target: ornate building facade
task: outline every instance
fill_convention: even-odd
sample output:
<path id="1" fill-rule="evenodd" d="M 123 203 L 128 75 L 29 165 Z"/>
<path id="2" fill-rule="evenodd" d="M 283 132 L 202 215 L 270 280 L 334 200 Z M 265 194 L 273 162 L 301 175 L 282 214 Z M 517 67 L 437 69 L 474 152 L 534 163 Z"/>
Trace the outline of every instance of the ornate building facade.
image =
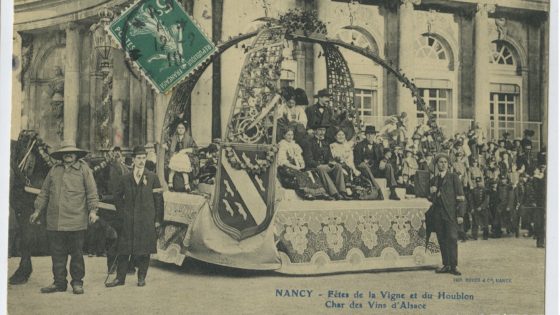
<path id="1" fill-rule="evenodd" d="M 507 132 L 519 138 L 525 129 L 536 130 L 535 145 L 547 143 L 549 0 L 338 0 L 296 0 L 182 1 L 207 33 L 217 36 L 214 41 L 223 41 L 259 26 L 258 17 L 276 17 L 290 9 L 316 10 L 320 19 L 326 22 L 329 36 L 363 47 L 368 47 L 403 71 L 420 89 L 425 101 L 437 114 L 439 123 L 448 134 L 467 130 L 473 121 L 479 122 L 493 138 Z M 121 51 L 107 46 L 98 33 L 99 26 L 131 2 L 126 0 L 49 0 L 21 1 L 15 0 L 14 59 L 17 65 L 13 75 L 13 135 L 22 129 L 37 129 L 46 142 L 56 144 L 61 138 L 74 139 L 82 147 L 95 151 L 116 145 L 128 147 L 143 143 L 160 141 L 164 116 L 170 96 L 154 93 L 142 77 L 130 70 Z M 220 57 L 221 67 L 206 70 L 191 96 L 192 133 L 198 143 L 208 143 L 226 124 L 245 54 L 243 48 L 248 42 L 235 49 L 231 49 Z M 406 111 L 412 124 L 423 118 L 414 105 L 410 92 L 382 67 L 349 51 L 341 50 L 350 68 L 355 88 L 355 103 L 365 124 L 374 124 L 379 128 L 386 116 Z M 284 55 L 282 84 L 305 88 L 311 103 L 314 94 L 326 85 L 325 59 L 321 57 L 321 47 L 295 42 Z M 219 111 L 212 111 L 213 97 L 219 99 Z"/>

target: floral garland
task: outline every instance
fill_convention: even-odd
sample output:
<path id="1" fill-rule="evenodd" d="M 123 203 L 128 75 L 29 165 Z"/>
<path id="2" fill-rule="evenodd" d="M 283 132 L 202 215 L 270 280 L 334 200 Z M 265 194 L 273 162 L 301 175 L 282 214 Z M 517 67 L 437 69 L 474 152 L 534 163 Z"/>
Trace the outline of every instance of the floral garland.
<path id="1" fill-rule="evenodd" d="M 110 144 L 110 122 L 112 103 L 112 80 L 113 78 L 111 73 L 109 73 L 104 76 L 103 80 L 102 97 L 102 103 L 96 113 L 97 123 L 99 127 L 97 131 L 97 142 L 98 148 L 108 148 Z"/>
<path id="2" fill-rule="evenodd" d="M 326 24 L 319 19 L 317 11 L 309 11 L 298 9 L 291 9 L 281 16 L 280 16 L 279 20 L 280 24 L 286 28 L 287 33 L 291 33 L 302 32 L 306 35 L 313 33 L 326 35 L 327 31 Z"/>
<path id="3" fill-rule="evenodd" d="M 266 152 L 266 159 L 256 159 L 254 162 L 243 153 L 241 159 L 240 159 L 235 151 L 230 147 L 225 147 L 226 156 L 230 164 L 233 167 L 238 170 L 245 170 L 252 174 L 257 174 L 259 175 L 265 173 L 270 167 L 275 160 L 276 156 L 277 149 L 278 148 L 274 147 Z"/>

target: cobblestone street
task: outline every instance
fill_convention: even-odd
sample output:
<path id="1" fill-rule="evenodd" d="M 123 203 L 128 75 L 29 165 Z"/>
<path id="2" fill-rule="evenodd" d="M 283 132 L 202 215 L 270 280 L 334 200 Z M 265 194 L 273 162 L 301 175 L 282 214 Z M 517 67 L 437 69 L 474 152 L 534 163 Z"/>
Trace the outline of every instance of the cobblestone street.
<path id="1" fill-rule="evenodd" d="M 8 314 L 217 314 L 334 314 L 355 312 L 373 314 L 400 313 L 415 314 L 424 307 L 429 314 L 489 314 L 493 313 L 510 314 L 544 314 L 544 269 L 545 251 L 535 247 L 535 241 L 527 238 L 504 238 L 485 241 L 471 241 L 459 244 L 459 253 L 461 276 L 437 275 L 431 270 L 424 270 L 342 274 L 307 277 L 286 276 L 272 272 L 243 271 L 214 266 L 191 260 L 181 267 L 152 261 L 147 278 L 147 285 L 141 288 L 136 286 L 136 276 L 129 275 L 125 286 L 110 289 L 104 288 L 105 270 L 105 258 L 85 257 L 86 263 L 85 294 L 81 296 L 73 295 L 70 287 L 66 293 L 41 294 L 38 289 L 51 283 L 52 279 L 50 257 L 33 258 L 34 272 L 26 285 L 8 287 Z M 10 258 L 9 263 L 9 273 L 13 273 L 20 258 Z M 364 294 L 363 298 L 353 298 L 357 290 Z M 362 309 L 349 308 L 353 300 L 353 307 L 361 303 Z M 432 293 L 432 299 L 426 299 L 425 293 Z M 409 298 L 412 293 L 417 293 L 417 299 Z M 368 298 L 370 292 L 376 295 L 375 299 Z M 397 309 L 391 308 L 396 301 Z"/>

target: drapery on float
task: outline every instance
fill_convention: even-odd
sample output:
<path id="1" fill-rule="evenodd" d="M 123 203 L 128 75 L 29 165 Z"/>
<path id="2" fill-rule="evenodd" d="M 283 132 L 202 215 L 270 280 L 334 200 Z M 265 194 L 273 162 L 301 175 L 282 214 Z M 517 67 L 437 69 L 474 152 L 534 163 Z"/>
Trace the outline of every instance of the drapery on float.
<path id="1" fill-rule="evenodd" d="M 218 45 L 216 54 L 206 61 L 175 89 L 167 109 L 161 143 L 167 143 L 175 113 L 183 112 L 193 89 L 203 72 L 214 60 L 231 47 L 251 38 L 253 42 L 245 51 L 245 57 L 233 102 L 225 136 L 219 143 L 217 171 L 213 187 L 205 187 L 211 194 L 210 198 L 192 194 L 172 192 L 165 192 L 165 222 L 159 234 L 157 260 L 181 265 L 187 256 L 215 264 L 245 269 L 270 270 L 292 274 L 315 274 L 351 271 L 434 266 L 439 263 L 439 248 L 434 235 L 425 247 L 426 232 L 424 214 L 431 203 L 421 198 L 399 201 L 308 201 L 300 199 L 291 191 L 281 187 L 276 177 L 276 137 L 277 129 L 276 112 L 280 99 L 280 73 L 283 50 L 288 40 L 313 43 L 321 46 L 327 69 L 327 89 L 332 95 L 335 112 L 344 115 L 346 126 L 360 126 L 353 103 L 354 84 L 348 67 L 339 47 L 358 53 L 383 67 L 410 90 L 417 105 L 430 117 L 430 109 L 426 107 L 414 84 L 399 71 L 370 50 L 327 37 L 325 25 L 312 13 L 292 9 L 278 20 L 267 18 L 261 20 L 264 24 L 259 30 L 238 36 Z M 163 167 L 163 154 L 160 153 L 160 173 Z"/>

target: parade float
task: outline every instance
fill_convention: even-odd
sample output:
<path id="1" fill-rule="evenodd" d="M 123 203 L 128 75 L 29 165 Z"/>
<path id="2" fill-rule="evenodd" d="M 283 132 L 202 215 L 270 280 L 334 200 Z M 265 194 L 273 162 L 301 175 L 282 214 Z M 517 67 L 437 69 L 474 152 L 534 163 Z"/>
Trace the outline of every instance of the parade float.
<path id="1" fill-rule="evenodd" d="M 399 201 L 387 200 L 352 200 L 346 201 L 304 200 L 295 194 L 293 190 L 283 188 L 276 177 L 277 111 L 280 101 L 280 71 L 282 64 L 282 52 L 289 41 L 312 43 L 321 47 L 326 66 L 327 88 L 330 93 L 335 112 L 344 113 L 356 129 L 360 126 L 354 107 L 354 85 L 347 63 L 339 49 L 344 48 L 359 54 L 380 65 L 410 90 L 419 107 L 429 113 L 414 84 L 399 71 L 371 50 L 328 37 L 325 26 L 314 14 L 301 11 L 290 11 L 278 19 L 262 19 L 258 30 L 232 38 L 226 42 L 217 44 L 215 53 L 192 72 L 190 76 L 173 90 L 164 121 L 161 143 L 168 142 L 175 114 L 185 112 L 192 91 L 205 69 L 225 51 L 246 41 L 253 41 L 244 48 L 245 56 L 224 137 L 216 142 L 217 154 L 216 174 L 210 184 L 199 184 L 196 193 L 164 192 L 164 222 L 159 232 L 156 259 L 163 262 L 182 265 L 188 257 L 219 265 L 254 270 L 272 270 L 288 274 L 321 274 L 338 272 L 428 267 L 437 265 L 440 259 L 439 248 L 434 234 L 426 240 L 425 213 L 431 204 L 425 198 L 409 198 Z M 160 174 L 167 162 L 163 152 L 159 152 L 158 165 Z M 379 180 L 379 184 L 386 194 L 385 180 Z"/>

